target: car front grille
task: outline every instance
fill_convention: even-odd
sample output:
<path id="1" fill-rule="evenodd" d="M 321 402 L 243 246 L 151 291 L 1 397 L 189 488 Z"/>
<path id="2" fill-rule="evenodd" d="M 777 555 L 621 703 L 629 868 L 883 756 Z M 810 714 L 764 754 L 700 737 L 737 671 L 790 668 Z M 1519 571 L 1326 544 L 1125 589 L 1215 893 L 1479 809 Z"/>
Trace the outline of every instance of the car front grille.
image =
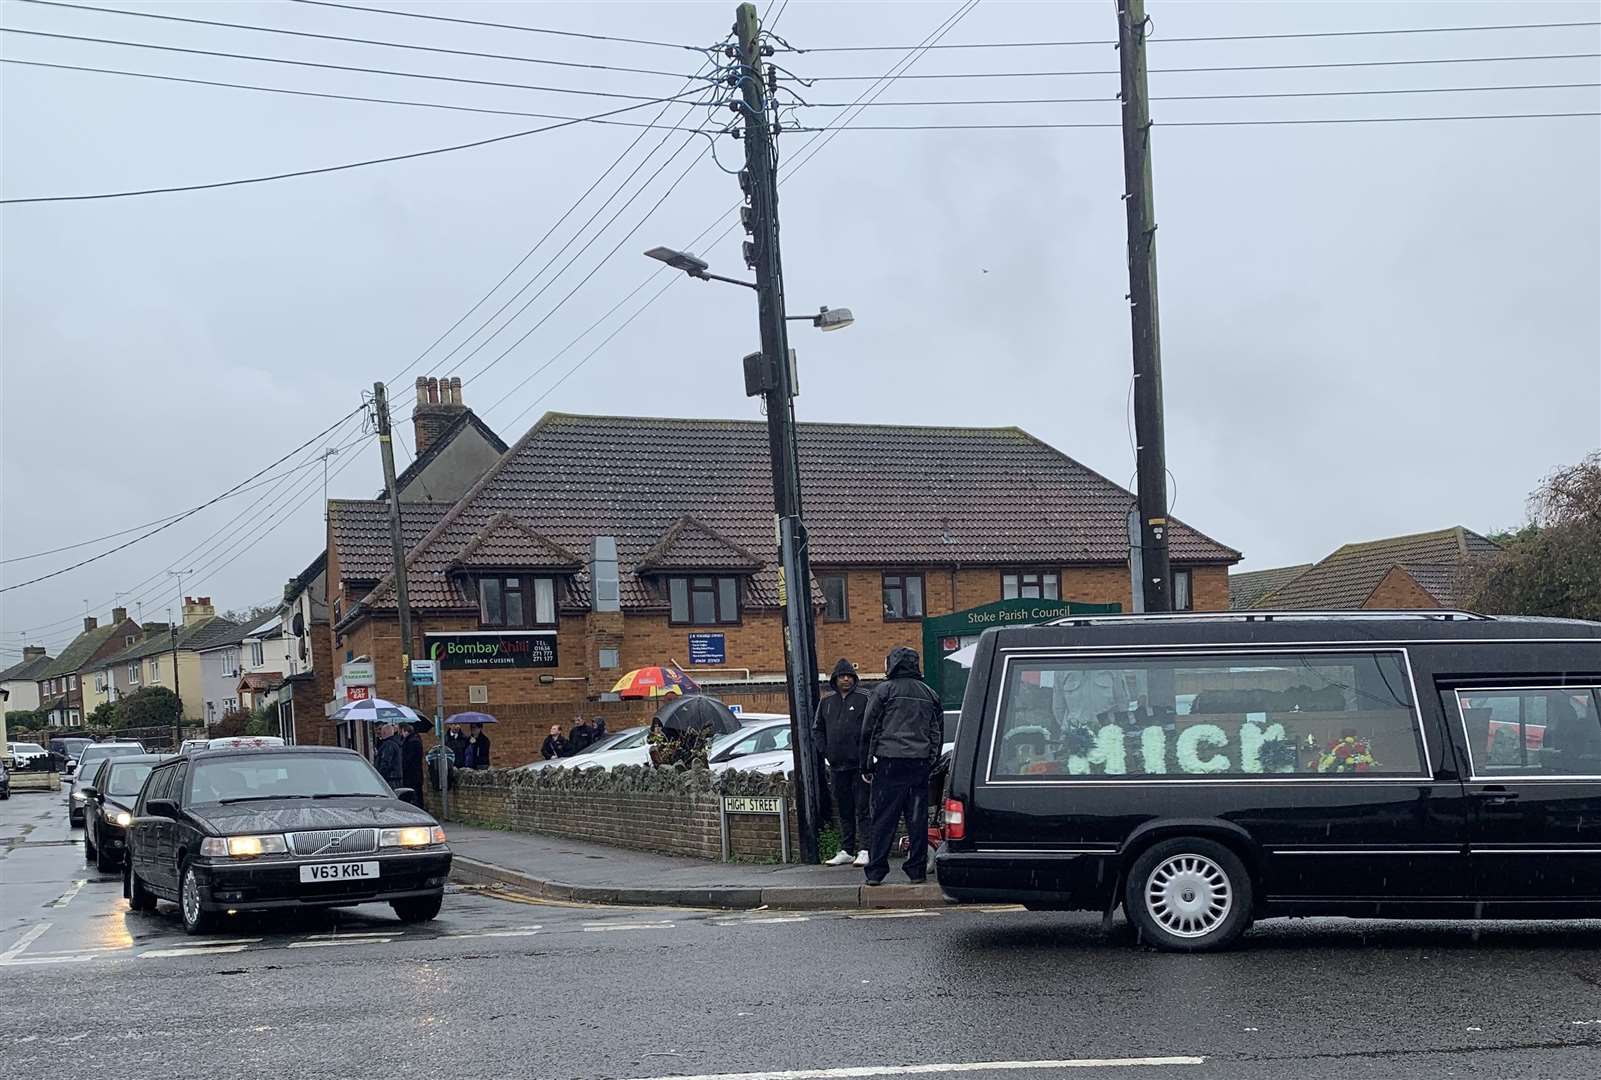
<path id="1" fill-rule="evenodd" d="M 296 856 L 365 854 L 375 852 L 378 848 L 377 830 L 370 828 L 312 830 L 288 833 L 289 848 Z"/>

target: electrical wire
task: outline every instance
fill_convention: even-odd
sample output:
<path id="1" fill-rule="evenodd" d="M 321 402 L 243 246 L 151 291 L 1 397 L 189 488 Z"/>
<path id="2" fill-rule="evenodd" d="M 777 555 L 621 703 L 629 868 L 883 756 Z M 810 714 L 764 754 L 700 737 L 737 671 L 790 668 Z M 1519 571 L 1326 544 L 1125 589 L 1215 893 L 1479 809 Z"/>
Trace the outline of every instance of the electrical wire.
<path id="1" fill-rule="evenodd" d="M 90 66 L 23 60 L 0 56 L 0 63 L 37 68 L 121 76 L 166 82 L 242 90 L 289 96 L 403 106 L 469 113 L 557 120 L 579 120 L 600 125 L 660 129 L 664 125 L 619 120 L 587 118 L 533 111 L 455 105 L 441 102 L 421 101 L 265 86 Z M 673 130 L 695 130 L 681 127 Z"/>
<path id="2" fill-rule="evenodd" d="M 662 47 L 697 52 L 706 51 L 703 47 L 685 44 L 638 38 L 597 34 L 444 16 L 413 11 L 398 10 L 334 2 L 330 0 L 290 0 L 305 5 L 426 20 L 588 40 Z"/>
<path id="3" fill-rule="evenodd" d="M 0 32 L 30 37 L 126 47 L 164 52 L 328 70 L 478 86 L 486 86 L 651 103 L 662 99 L 648 95 L 520 83 L 498 80 L 478 79 L 354 65 L 347 65 L 177 46 L 0 26 Z"/>
<path id="4" fill-rule="evenodd" d="M 688 94 L 665 98 L 658 98 L 587 117 L 453 145 L 330 166 L 284 172 L 275 174 L 188 185 L 178 185 L 156 188 L 74 195 L 39 196 L 0 199 L 0 205 L 101 200 L 226 188 L 336 172 L 427 157 L 490 145 L 571 126 L 580 123 L 682 98 Z"/>
<path id="5" fill-rule="evenodd" d="M 1151 38 L 1155 44 L 1362 37 L 1490 31 L 1584 28 L 1601 25 L 1598 21 L 1574 21 L 1568 22 L 1407 28 L 1230 35 L 1212 35 Z M 1030 41 L 938 44 L 928 48 L 943 50 L 1027 48 L 1081 46 L 1116 46 L 1116 39 L 1087 39 L 1071 41 Z M 870 45 L 803 48 L 787 50 L 799 53 L 823 53 L 896 51 L 910 46 Z"/>
<path id="6" fill-rule="evenodd" d="M 1192 127 L 1225 127 L 1331 125 L 1489 120 L 1572 118 L 1601 116 L 1601 111 L 1572 111 L 1504 114 L 1435 115 L 1431 116 L 1321 118 L 1151 122 L 1161 128 Z M 853 132 L 987 130 L 1023 130 L 1121 128 L 1121 122 L 1023 122 L 1019 123 L 877 125 L 862 125 L 849 128 Z M 812 128 L 799 130 L 837 131 L 845 128 Z"/>
<path id="7" fill-rule="evenodd" d="M 1464 57 L 1280 64 L 1188 66 L 1184 67 L 1148 68 L 1150 74 L 1344 69 L 1449 64 L 1590 59 L 1601 57 L 1600 52 L 1512 56 Z M 901 77 L 920 80 L 1060 77 L 1121 75 L 1116 68 L 1070 71 L 1025 71 L 969 72 L 907 75 Z M 815 76 L 813 82 L 873 81 L 877 77 L 864 75 L 825 76 Z"/>
<path id="8" fill-rule="evenodd" d="M 1379 89 L 1201 94 L 1149 95 L 1151 101 L 1255 100 L 1477 92 L 1518 91 L 1594 88 L 1601 86 L 1597 81 L 1596 82 L 1558 83 Z M 1117 103 L 1118 95 L 1112 94 L 1086 97 L 1050 98 L 982 99 L 871 102 L 862 107 L 930 107 L 996 105 L 1003 106 L 1093 103 Z M 844 103 L 807 103 L 807 107 L 843 109 L 854 106 Z"/>
<path id="9" fill-rule="evenodd" d="M 474 51 L 314 32 L 165 14 L 62 2 L 58 0 L 18 0 L 23 3 L 53 8 L 93 12 L 294 37 L 483 59 L 501 60 L 560 67 L 678 78 L 683 78 L 681 73 L 662 70 Z"/>
<path id="10" fill-rule="evenodd" d="M 135 538 L 106 551 L 63 568 L 20 582 L 0 587 L 0 593 L 6 593 L 53 578 L 98 561 L 112 554 L 132 546 L 169 528 L 237 492 L 245 485 L 255 480 L 325 436 L 360 411 L 361 406 L 343 416 L 337 421 L 277 460 L 216 496 L 180 514 Z"/>

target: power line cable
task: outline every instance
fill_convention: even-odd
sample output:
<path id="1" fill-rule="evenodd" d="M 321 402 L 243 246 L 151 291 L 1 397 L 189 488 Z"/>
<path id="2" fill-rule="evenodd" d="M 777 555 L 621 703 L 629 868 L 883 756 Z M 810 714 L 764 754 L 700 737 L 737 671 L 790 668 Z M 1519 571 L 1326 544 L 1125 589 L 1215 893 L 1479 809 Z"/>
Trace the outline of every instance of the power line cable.
<path id="1" fill-rule="evenodd" d="M 1601 86 L 1598 82 L 1557 83 L 1408 88 L 1356 89 L 1309 91 L 1158 95 L 1151 95 L 1149 101 L 1167 101 L 1262 100 L 1361 96 L 1380 96 L 1472 92 L 1519 91 L 1594 88 Z M 1117 103 L 1117 94 L 1084 97 L 938 100 L 871 102 L 862 107 L 933 107 L 998 105 L 1002 106 L 1095 103 Z M 854 104 L 809 102 L 803 107 L 840 109 L 851 108 Z"/>
<path id="2" fill-rule="evenodd" d="M 475 51 L 314 32 L 167 14 L 61 2 L 57 0 L 19 0 L 24 3 L 53 8 L 101 13 L 310 39 L 357 44 L 446 55 L 517 62 L 560 67 L 678 78 L 683 78 L 681 73 L 663 70 Z"/>
<path id="3" fill-rule="evenodd" d="M 538 34 L 606 42 L 632 44 L 701 52 L 703 48 L 698 46 L 655 40 L 580 32 L 444 16 L 413 11 L 397 10 L 333 2 L 329 0 L 291 0 L 305 5 L 346 10 L 371 14 L 377 14 Z"/>
<path id="4" fill-rule="evenodd" d="M 0 205 L 15 204 L 102 200 L 215 189 L 255 184 L 342 171 L 427 157 L 490 145 L 550 131 L 668 101 L 677 100 L 688 95 L 677 95 L 667 98 L 658 98 L 587 117 L 453 145 L 330 166 L 291 171 L 268 175 L 196 184 L 102 193 L 54 196 L 40 196 L 0 199 Z"/>
<path id="5" fill-rule="evenodd" d="M 1431 116 L 1321 118 L 1153 122 L 1154 126 L 1162 128 L 1189 127 L 1223 127 L 1333 125 L 1451 121 L 1568 118 L 1601 116 L 1601 111 L 1573 111 L 1506 114 L 1437 115 Z M 856 132 L 1070 129 L 1117 128 L 1123 126 L 1118 122 L 1020 122 L 1016 123 L 868 125 L 853 126 L 849 130 Z M 836 131 L 844 128 L 812 128 L 797 130 Z"/>
<path id="6" fill-rule="evenodd" d="M 0 63 L 36 68 L 111 75 L 174 83 L 242 90 L 288 96 L 392 105 L 468 113 L 559 120 L 579 120 L 600 125 L 640 128 L 662 128 L 660 124 L 578 117 L 542 112 L 457 105 L 439 102 L 411 100 L 265 86 L 216 80 L 203 79 L 91 66 L 24 60 L 0 56 Z"/>
<path id="7" fill-rule="evenodd" d="M 1151 74 L 1168 73 L 1208 73 L 1268 71 L 1340 69 L 1474 63 L 1597 59 L 1600 52 L 1512 56 L 1464 57 L 1280 64 L 1186 66 L 1148 69 Z M 951 79 L 1028 78 L 1120 75 L 1118 69 L 1092 69 L 1072 71 L 1025 71 L 969 72 L 905 75 L 901 78 L 924 80 Z M 823 76 L 812 77 L 809 82 L 875 81 L 877 77 L 865 75 Z"/>
<path id="8" fill-rule="evenodd" d="M 259 478 L 264 474 L 290 458 L 338 427 L 365 407 L 359 406 L 287 454 L 216 496 L 192 508 L 135 538 L 106 551 L 68 566 L 25 581 L 0 587 L 0 593 L 10 592 L 66 573 L 90 564 L 134 545 L 169 528 L 235 493 L 246 484 Z"/>
<path id="9" fill-rule="evenodd" d="M 1470 32 L 1580 28 L 1601 26 L 1598 21 L 1572 21 L 1568 22 L 1406 28 L 1229 35 L 1213 35 L 1149 38 L 1154 44 L 1363 37 Z M 928 48 L 944 50 L 1029 48 L 1084 46 L 1116 46 L 1116 39 L 1087 39 L 1083 40 L 1028 41 L 936 44 Z M 895 51 L 911 46 L 866 45 L 862 46 L 838 46 L 779 50 L 799 53 L 825 53 Z"/>
<path id="10" fill-rule="evenodd" d="M 424 73 L 239 53 L 90 36 L 59 33 L 0 26 L 0 32 L 39 38 L 116 46 L 189 55 L 241 60 L 298 67 L 376 75 L 469 85 L 494 87 L 652 103 L 662 99 L 648 95 L 565 87 L 559 87 Z"/>

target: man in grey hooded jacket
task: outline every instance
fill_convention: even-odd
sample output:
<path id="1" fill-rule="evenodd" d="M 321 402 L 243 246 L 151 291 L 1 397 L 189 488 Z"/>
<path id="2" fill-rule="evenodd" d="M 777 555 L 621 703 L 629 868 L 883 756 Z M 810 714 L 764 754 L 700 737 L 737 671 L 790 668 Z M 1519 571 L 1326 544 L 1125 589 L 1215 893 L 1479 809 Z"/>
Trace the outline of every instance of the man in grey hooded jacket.
<path id="1" fill-rule="evenodd" d="M 886 660 L 886 679 L 869 694 L 861 746 L 861 768 L 872 784 L 872 818 L 868 865 L 865 870 L 866 885 L 880 885 L 887 874 L 889 854 L 898 824 L 904 818 L 910 843 L 904 871 L 914 884 L 926 879 L 928 795 L 931 771 L 941 755 L 943 739 L 943 715 L 938 696 L 922 679 L 917 651 L 902 646 L 893 650 Z"/>

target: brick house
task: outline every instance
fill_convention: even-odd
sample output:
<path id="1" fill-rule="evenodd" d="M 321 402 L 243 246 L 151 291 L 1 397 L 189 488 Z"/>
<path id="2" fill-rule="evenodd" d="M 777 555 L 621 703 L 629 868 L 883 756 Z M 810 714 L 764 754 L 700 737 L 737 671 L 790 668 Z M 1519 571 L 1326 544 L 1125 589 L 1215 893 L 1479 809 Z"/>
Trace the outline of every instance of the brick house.
<path id="1" fill-rule="evenodd" d="M 1236 609 L 1401 610 L 1459 607 L 1463 601 L 1461 590 L 1464 569 L 1502 550 L 1495 542 L 1460 526 L 1453 528 L 1344 545 L 1315 564 L 1232 574 L 1229 580 L 1230 606 Z"/>
<path id="2" fill-rule="evenodd" d="M 631 668 L 675 660 L 700 681 L 737 680 L 719 692 L 755 707 L 782 708 L 784 659 L 765 425 L 759 422 L 550 415 L 543 416 L 455 505 L 407 505 L 403 517 L 413 628 L 410 657 L 443 650 L 445 711 L 479 708 L 497 715 L 497 761 L 531 760 L 544 726 L 596 708 L 618 677 Z M 1010 598 L 1130 604 L 1126 519 L 1133 495 L 1020 429 L 801 424 L 799 437 L 820 665 L 848 655 L 871 676 L 894 645 L 922 646 L 922 619 Z M 379 695 L 399 700 L 405 694 L 385 504 L 344 500 L 330 503 L 327 578 L 335 662 L 365 656 L 376 665 Z M 1228 607 L 1227 570 L 1240 554 L 1175 520 L 1169 538 L 1179 598 L 1202 610 Z M 488 666 L 470 655 L 512 641 L 529 666 Z M 766 682 L 761 698 L 738 692 Z"/>
<path id="3" fill-rule="evenodd" d="M 36 678 L 41 708 L 48 711 L 50 725 L 58 727 L 74 727 L 82 724 L 88 712 L 84 678 L 99 666 L 101 660 L 136 640 L 141 632 L 139 625 L 127 617 L 126 610 L 120 607 L 112 610 L 110 623 L 100 626 L 95 616 L 85 616 L 82 630 Z"/>

